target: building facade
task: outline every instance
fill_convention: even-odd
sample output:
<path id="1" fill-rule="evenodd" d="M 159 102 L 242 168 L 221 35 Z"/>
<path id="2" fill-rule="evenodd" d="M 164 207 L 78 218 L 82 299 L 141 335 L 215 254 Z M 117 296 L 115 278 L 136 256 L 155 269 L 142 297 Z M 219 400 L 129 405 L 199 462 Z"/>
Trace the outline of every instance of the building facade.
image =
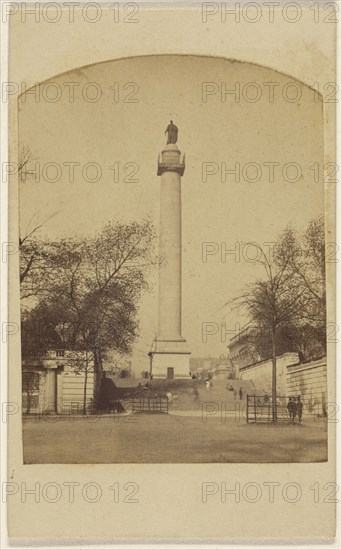
<path id="1" fill-rule="evenodd" d="M 253 347 L 253 339 L 255 335 L 255 330 L 251 327 L 246 327 L 233 337 L 230 340 L 228 347 L 229 353 L 229 357 L 235 368 L 238 375 L 239 369 L 253 364 L 262 359 L 261 357 L 255 354 Z"/>
<path id="2" fill-rule="evenodd" d="M 91 412 L 98 401 L 102 369 L 95 366 L 94 356 L 92 351 L 50 350 L 43 357 L 26 359 L 22 365 L 22 409 L 24 414 L 36 413 L 41 414 L 65 414 L 69 413 L 78 414 Z"/>
<path id="3" fill-rule="evenodd" d="M 220 358 L 213 358 L 209 357 L 205 358 L 198 357 L 190 358 L 190 372 L 192 377 L 203 379 L 209 378 L 214 379 L 226 379 L 235 377 L 235 369 L 230 359 L 222 355 Z"/>

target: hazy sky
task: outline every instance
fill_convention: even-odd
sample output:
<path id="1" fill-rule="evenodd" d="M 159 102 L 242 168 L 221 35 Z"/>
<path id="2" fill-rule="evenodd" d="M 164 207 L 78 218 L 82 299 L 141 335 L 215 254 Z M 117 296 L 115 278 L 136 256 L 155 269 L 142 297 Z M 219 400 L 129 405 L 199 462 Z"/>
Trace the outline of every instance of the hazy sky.
<path id="1" fill-rule="evenodd" d="M 186 167 L 182 182 L 183 253 L 183 333 L 194 356 L 217 356 L 227 352 L 228 334 L 224 343 L 219 332 L 202 342 L 203 323 L 212 322 L 234 331 L 235 322 L 245 320 L 221 307 L 260 273 L 260 268 L 247 260 L 253 257 L 253 248 L 244 245 L 250 242 L 264 243 L 274 241 L 288 223 L 302 229 L 311 218 L 323 213 L 323 184 L 309 167 L 323 162 L 322 106 L 312 91 L 299 84 L 295 87 L 292 78 L 259 66 L 213 58 L 186 56 L 158 56 L 126 59 L 95 65 L 58 76 L 41 87 L 39 100 L 31 93 L 20 103 L 19 131 L 20 147 L 29 147 L 40 173 L 40 181 L 28 180 L 20 186 L 20 219 L 23 232 L 33 218 L 42 220 L 58 210 L 58 215 L 46 223 L 41 233 L 51 238 L 90 234 L 100 229 L 107 221 L 141 219 L 150 214 L 158 232 L 159 204 L 159 178 L 157 174 L 157 158 L 165 143 L 164 131 L 171 117 L 179 129 L 178 148 L 186 154 Z M 133 364 L 138 372 L 149 366 L 147 355 L 157 321 L 157 271 L 151 275 L 152 291 L 142 299 L 140 310 L 141 336 L 135 347 Z M 226 181 L 221 181 L 222 162 L 228 170 L 240 163 L 240 182 L 227 174 Z M 288 163 L 298 163 L 303 177 L 297 182 L 284 181 L 283 172 L 288 179 L 295 177 L 295 169 L 284 167 Z M 203 243 L 212 243 L 213 254 L 203 263 Z M 203 180 L 203 163 L 212 163 L 209 168 L 218 172 Z M 97 182 L 85 181 L 96 177 L 96 170 L 86 163 L 96 163 L 102 168 Z M 236 247 L 237 255 L 227 255 L 224 263 L 219 252 Z M 134 168 L 138 182 L 123 181 Z M 256 168 L 247 163 L 257 163 L 260 177 L 254 182 L 246 181 L 255 177 Z M 212 93 L 203 102 L 203 82 Z M 57 163 L 60 167 L 56 182 L 49 181 L 58 173 L 49 163 Z M 271 166 L 264 163 L 280 163 L 274 167 L 274 181 L 270 181 Z M 74 164 L 74 181 L 70 181 L 70 162 Z M 236 97 L 223 92 L 235 88 Z M 257 92 L 261 98 L 253 103 Z M 275 100 L 270 101 L 272 89 Z"/>

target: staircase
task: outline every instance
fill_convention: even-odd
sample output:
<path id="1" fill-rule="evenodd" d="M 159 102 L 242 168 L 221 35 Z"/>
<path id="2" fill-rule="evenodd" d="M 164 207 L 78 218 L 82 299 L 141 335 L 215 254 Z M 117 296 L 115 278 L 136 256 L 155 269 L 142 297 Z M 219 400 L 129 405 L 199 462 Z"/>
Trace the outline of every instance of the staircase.
<path id="1" fill-rule="evenodd" d="M 157 380 L 153 381 L 153 391 L 162 394 L 169 394 L 169 412 L 184 411 L 201 411 L 206 403 L 216 403 L 220 408 L 223 402 L 226 410 L 230 409 L 235 410 L 236 403 L 240 401 L 239 392 L 240 386 L 242 389 L 242 402 L 245 403 L 247 394 L 257 394 L 258 390 L 251 381 L 233 380 L 212 380 L 211 385 L 209 390 L 206 389 L 204 381 L 200 380 Z M 227 390 L 227 386 L 231 385 L 236 391 L 236 396 L 234 399 L 234 391 Z"/>

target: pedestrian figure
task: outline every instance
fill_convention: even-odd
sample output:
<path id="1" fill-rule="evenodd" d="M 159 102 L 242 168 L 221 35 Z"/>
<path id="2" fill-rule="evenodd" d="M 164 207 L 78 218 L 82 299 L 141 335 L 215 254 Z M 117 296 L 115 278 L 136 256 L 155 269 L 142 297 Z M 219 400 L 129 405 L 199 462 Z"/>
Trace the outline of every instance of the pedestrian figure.
<path id="1" fill-rule="evenodd" d="M 211 390 L 210 389 L 210 380 L 206 380 L 205 383 L 206 392 L 207 391 Z"/>
<path id="2" fill-rule="evenodd" d="M 242 386 L 241 388 L 240 386 L 239 393 L 240 400 L 242 400 L 243 393 Z"/>
<path id="3" fill-rule="evenodd" d="M 289 414 L 291 420 L 294 425 L 295 411 L 295 403 L 292 397 L 289 397 L 288 404 L 287 403 L 287 407 Z"/>
<path id="4" fill-rule="evenodd" d="M 297 406 L 297 412 L 299 423 L 301 423 L 302 419 L 303 402 L 302 404 L 301 400 L 299 395 L 298 397 Z"/>

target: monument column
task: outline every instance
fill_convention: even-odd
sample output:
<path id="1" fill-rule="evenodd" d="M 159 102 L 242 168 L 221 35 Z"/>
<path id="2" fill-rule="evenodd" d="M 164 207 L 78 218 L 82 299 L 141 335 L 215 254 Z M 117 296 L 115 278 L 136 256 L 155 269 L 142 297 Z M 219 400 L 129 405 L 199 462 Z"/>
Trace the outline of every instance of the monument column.
<path id="1" fill-rule="evenodd" d="M 154 378 L 189 378 L 189 360 L 190 352 L 187 347 L 185 339 L 182 335 L 182 248 L 181 217 L 181 181 L 185 168 L 185 163 L 176 144 L 179 129 L 172 122 L 168 127 L 168 142 L 159 156 L 157 176 L 161 176 L 160 193 L 160 213 L 159 246 L 160 263 L 159 268 L 158 307 L 158 335 L 156 341 L 156 349 L 153 353 L 153 365 L 152 370 Z"/>
<path id="2" fill-rule="evenodd" d="M 158 337 L 162 339 L 181 339 L 181 177 L 184 173 L 185 165 L 180 160 L 180 152 L 175 144 L 168 144 L 162 152 L 158 167 L 157 175 L 161 175 L 160 194 L 160 215 L 159 248 L 160 261 L 159 272 L 158 330 Z"/>

